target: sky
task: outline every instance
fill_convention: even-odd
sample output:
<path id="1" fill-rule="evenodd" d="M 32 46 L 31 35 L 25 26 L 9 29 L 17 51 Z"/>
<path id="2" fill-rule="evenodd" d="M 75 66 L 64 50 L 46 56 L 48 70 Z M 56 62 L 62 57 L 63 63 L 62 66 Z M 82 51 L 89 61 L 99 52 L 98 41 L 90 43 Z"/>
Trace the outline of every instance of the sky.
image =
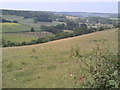
<path id="1" fill-rule="evenodd" d="M 81 2 L 74 0 L 68 2 L 68 1 L 65 2 L 61 0 L 61 3 L 59 0 L 59 2 L 56 0 L 57 2 L 54 1 L 53 3 L 51 0 L 51 2 L 44 0 L 43 0 L 40 2 L 41 1 L 36 1 L 34 0 L 34 2 L 29 1 L 29 2 L 18 1 L 17 2 L 13 1 L 12 2 L 4 0 L 4 2 L 0 2 L 1 6 L 0 8 L 3 9 L 8 9 L 23 10 L 28 10 L 43 11 L 51 11 L 66 12 L 91 12 L 106 13 L 117 13 L 118 11 L 118 4 L 117 0 L 114 0 L 114 2 L 111 0 L 104 2 L 105 0 L 103 1 L 101 0 L 101 3 L 100 1 L 98 2 L 93 1 L 89 2 L 91 1 L 86 1 L 86 0 L 83 2 Z"/>

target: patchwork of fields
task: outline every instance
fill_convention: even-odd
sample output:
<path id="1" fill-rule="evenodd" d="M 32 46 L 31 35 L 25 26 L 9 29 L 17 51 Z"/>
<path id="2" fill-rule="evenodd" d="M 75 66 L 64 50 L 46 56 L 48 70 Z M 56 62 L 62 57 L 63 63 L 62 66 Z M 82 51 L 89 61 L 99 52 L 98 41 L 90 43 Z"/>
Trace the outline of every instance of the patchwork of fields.
<path id="1" fill-rule="evenodd" d="M 113 29 L 111 30 L 107 30 L 90 34 L 64 39 L 53 41 L 47 43 L 34 45 L 17 47 L 7 47 L 2 49 L 3 53 L 2 65 L 3 71 L 3 88 L 24 88 L 22 87 L 29 88 L 67 88 L 71 88 L 75 87 L 75 82 L 76 83 L 76 87 L 83 88 L 83 84 L 80 79 L 83 75 L 87 76 L 88 77 L 84 80 L 86 81 L 90 81 L 92 82 L 93 80 L 91 76 L 88 72 L 89 68 L 86 67 L 84 63 L 83 64 L 84 69 L 80 69 L 80 64 L 75 62 L 73 57 L 71 55 L 71 50 L 77 48 L 75 47 L 79 47 L 79 53 L 83 56 L 85 61 L 89 64 L 89 58 L 85 58 L 91 54 L 94 55 L 93 49 L 95 49 L 98 45 L 101 47 L 106 48 L 110 53 L 111 51 L 114 55 L 117 52 L 118 48 L 118 36 L 117 38 L 118 29 Z M 92 59 L 92 63 L 90 64 L 94 65 L 96 60 L 97 59 Z M 77 74 L 77 78 L 78 76 L 77 82 L 73 79 Z M 103 48 L 103 53 L 106 52 Z"/>
<path id="2" fill-rule="evenodd" d="M 4 18 L 8 20 L 17 20 L 18 22 L 19 23 L 27 26 L 37 28 L 35 29 L 40 29 L 40 27 L 41 25 L 54 26 L 58 24 L 61 24 L 65 22 L 56 22 L 58 21 L 50 22 L 42 22 L 34 23 L 34 18 L 30 18 L 26 19 L 20 16 L 10 15 L 3 15 L 2 19 L 3 18 L 4 20 Z"/>
<path id="3" fill-rule="evenodd" d="M 15 33 L 22 32 L 26 32 L 30 31 L 30 27 L 16 23 L 0 23 L 0 26 L 2 26 L 2 33 Z"/>
<path id="4" fill-rule="evenodd" d="M 30 32 L 31 28 L 33 27 L 35 30 L 35 32 L 41 32 L 40 26 L 43 25 L 53 26 L 58 24 L 62 24 L 64 22 L 55 22 L 57 21 L 51 22 L 42 22 L 34 23 L 34 19 L 33 18 L 25 19 L 24 18 L 20 16 L 10 15 L 3 15 L 2 18 L 5 19 L 13 21 L 13 20 L 17 20 L 19 22 L 17 23 L 0 23 L 0 29 L 2 26 L 2 31 L 1 29 L 3 38 L 4 39 L 7 41 L 10 40 L 12 42 L 22 42 L 26 41 L 26 42 L 37 39 L 38 38 L 40 37 L 36 36 L 32 36 L 24 34 L 23 32 Z"/>

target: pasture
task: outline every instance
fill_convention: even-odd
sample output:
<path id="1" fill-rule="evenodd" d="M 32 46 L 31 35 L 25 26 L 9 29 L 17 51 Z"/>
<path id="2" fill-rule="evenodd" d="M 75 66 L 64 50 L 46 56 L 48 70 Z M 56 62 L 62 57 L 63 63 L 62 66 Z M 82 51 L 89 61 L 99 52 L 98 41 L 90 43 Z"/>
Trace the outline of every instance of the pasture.
<path id="1" fill-rule="evenodd" d="M 20 16 L 12 15 L 2 15 L 2 18 L 5 19 L 13 21 L 14 20 L 23 20 L 24 18 Z"/>
<path id="2" fill-rule="evenodd" d="M 0 23 L 0 28 L 2 25 L 2 33 L 13 33 L 22 32 L 26 32 L 24 31 L 29 32 L 31 28 L 31 27 L 24 25 L 23 25 L 16 23 Z"/>
<path id="3" fill-rule="evenodd" d="M 10 47 L 2 48 L 2 56 L 3 60 L 2 63 L 3 77 L 2 75 L 3 81 L 3 88 L 74 88 L 75 86 L 80 88 L 84 88 L 83 84 L 84 80 L 83 79 L 82 83 L 80 78 L 84 75 L 87 76 L 86 81 L 90 81 L 92 82 L 93 80 L 91 76 L 88 72 L 89 69 L 83 64 L 84 69 L 80 68 L 80 64 L 75 62 L 73 57 L 71 55 L 71 50 L 77 47 L 79 47 L 80 48 L 79 53 L 83 56 L 85 61 L 89 64 L 89 58 L 85 58 L 90 54 L 94 55 L 93 49 L 97 48 L 97 43 L 99 43 L 99 47 L 108 48 L 108 51 L 112 52 L 113 54 L 117 52 L 118 48 L 118 36 L 117 38 L 118 29 L 114 29 L 110 30 L 107 30 L 90 34 L 83 35 L 75 37 L 64 39 L 48 42 L 47 43 L 34 45 L 17 47 Z M 94 65 L 96 59 L 94 57 L 91 64 Z M 77 82 L 74 80 L 76 75 L 78 76 Z M 103 52 L 104 54 L 104 49 Z"/>
<path id="4" fill-rule="evenodd" d="M 24 41 L 28 42 L 32 40 L 34 40 L 38 38 L 37 36 L 32 36 L 26 35 L 23 33 L 4 33 L 3 35 L 2 33 L 2 38 L 6 40 L 6 41 L 17 42 L 24 42 Z"/>
<path id="5" fill-rule="evenodd" d="M 55 21 L 51 22 L 40 22 L 34 23 L 34 19 L 32 18 L 28 18 L 30 19 L 26 19 L 18 21 L 19 23 L 30 26 L 35 28 L 40 29 L 40 27 L 41 25 L 54 26 L 58 24 L 62 24 L 64 22 L 59 22 Z"/>

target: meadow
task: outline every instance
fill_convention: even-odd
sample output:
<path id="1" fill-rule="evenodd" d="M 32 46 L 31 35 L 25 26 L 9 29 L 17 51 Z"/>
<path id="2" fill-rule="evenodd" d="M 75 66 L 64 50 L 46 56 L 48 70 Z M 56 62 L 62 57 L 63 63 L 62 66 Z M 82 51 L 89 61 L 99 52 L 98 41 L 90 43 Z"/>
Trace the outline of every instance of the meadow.
<path id="1" fill-rule="evenodd" d="M 2 25 L 2 38 L 6 40 L 6 41 L 19 42 L 29 41 L 39 38 L 37 36 L 33 36 L 25 35 L 24 31 L 25 32 L 29 32 L 31 28 L 31 27 L 23 25 L 16 23 L 0 23 L 0 28 Z"/>
<path id="2" fill-rule="evenodd" d="M 30 19 L 26 19 L 18 21 L 19 23 L 30 26 L 35 28 L 40 29 L 40 27 L 41 25 L 54 26 L 58 24 L 62 24 L 64 22 L 59 22 L 55 21 L 51 22 L 40 22 L 34 23 L 34 19 L 32 18 L 28 18 Z"/>
<path id="3" fill-rule="evenodd" d="M 90 68 L 86 67 L 85 63 L 82 63 L 82 67 L 84 67 L 85 68 L 80 68 L 81 64 L 75 61 L 79 59 L 73 57 L 72 52 L 75 48 L 79 48 L 79 52 L 82 57 L 81 59 L 85 60 L 89 66 L 89 62 L 90 58 L 87 56 L 91 55 L 95 55 L 94 49 L 97 48 L 97 44 L 100 47 L 106 48 L 107 49 L 103 49 L 103 53 L 106 52 L 111 52 L 112 54 L 116 54 L 118 49 L 118 39 L 117 35 L 118 31 L 117 27 L 116 29 L 101 31 L 102 32 L 97 32 L 90 34 L 83 35 L 75 37 L 64 39 L 53 41 L 42 44 L 33 45 L 27 46 L 10 47 L 2 48 L 2 56 L 3 82 L 3 88 L 53 88 L 83 88 L 85 87 L 83 81 L 88 81 L 93 82 L 93 79 L 90 73 L 88 73 L 89 69 Z M 93 59 L 92 57 L 91 64 L 93 67 L 95 64 L 96 59 L 95 58 Z M 82 79 L 83 75 L 87 77 L 86 79 Z M 76 82 L 75 77 L 77 77 L 77 81 Z M 85 86 L 88 87 L 90 86 Z"/>
<path id="4" fill-rule="evenodd" d="M 24 18 L 20 16 L 12 15 L 2 15 L 3 20 L 4 19 L 11 20 L 23 20 Z"/>
<path id="5" fill-rule="evenodd" d="M 6 41 L 17 42 L 24 42 L 24 41 L 28 42 L 32 40 L 34 40 L 38 38 L 37 36 L 30 36 L 23 33 L 4 33 L 3 35 L 2 33 L 2 38 L 6 40 Z"/>
<path id="6" fill-rule="evenodd" d="M 16 23 L 0 23 L 0 26 L 2 26 L 2 33 L 13 33 L 22 32 L 26 32 L 30 31 L 31 27 L 24 25 L 23 25 Z"/>

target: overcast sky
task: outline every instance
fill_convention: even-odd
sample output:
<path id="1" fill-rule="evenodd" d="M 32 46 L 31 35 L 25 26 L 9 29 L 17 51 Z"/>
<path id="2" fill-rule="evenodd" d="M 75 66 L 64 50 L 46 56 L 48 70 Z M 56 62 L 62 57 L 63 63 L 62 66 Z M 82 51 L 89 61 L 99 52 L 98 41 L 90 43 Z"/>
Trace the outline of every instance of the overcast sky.
<path id="1" fill-rule="evenodd" d="M 44 11 L 60 11 L 75 12 L 93 12 L 108 13 L 117 13 L 118 11 L 118 2 L 3 2 L 0 4 L 2 4 L 0 8 L 9 9 L 16 9 L 25 10 L 29 10 Z"/>

